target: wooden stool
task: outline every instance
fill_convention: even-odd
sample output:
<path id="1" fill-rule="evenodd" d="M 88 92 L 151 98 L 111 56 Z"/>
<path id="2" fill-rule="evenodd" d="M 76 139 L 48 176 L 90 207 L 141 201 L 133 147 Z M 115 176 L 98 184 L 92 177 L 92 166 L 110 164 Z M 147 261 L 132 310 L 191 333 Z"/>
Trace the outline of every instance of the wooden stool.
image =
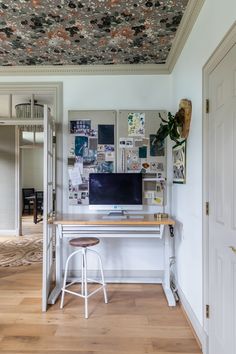
<path id="1" fill-rule="evenodd" d="M 105 303 L 108 303 L 106 289 L 106 284 L 104 280 L 104 276 L 101 258 L 99 254 L 95 251 L 88 248 L 98 244 L 101 241 L 97 238 L 93 237 L 78 237 L 80 238 L 71 239 L 69 242 L 70 246 L 79 247 L 80 249 L 75 251 L 71 254 L 69 256 L 66 261 L 64 278 L 62 290 L 61 304 L 60 306 L 61 310 L 63 308 L 65 292 L 81 297 L 85 299 L 85 318 L 88 318 L 88 298 L 97 292 L 103 289 L 104 295 L 104 299 Z M 74 255 L 80 254 L 78 253 L 82 254 L 81 275 L 81 293 L 74 292 L 67 289 L 70 286 L 78 282 L 74 281 L 66 285 L 67 275 L 69 262 Z M 100 264 L 101 280 L 100 282 L 92 279 L 87 278 L 87 253 L 89 252 L 97 255 Z M 87 283 L 89 281 L 94 282 L 102 285 L 92 292 L 88 294 Z"/>

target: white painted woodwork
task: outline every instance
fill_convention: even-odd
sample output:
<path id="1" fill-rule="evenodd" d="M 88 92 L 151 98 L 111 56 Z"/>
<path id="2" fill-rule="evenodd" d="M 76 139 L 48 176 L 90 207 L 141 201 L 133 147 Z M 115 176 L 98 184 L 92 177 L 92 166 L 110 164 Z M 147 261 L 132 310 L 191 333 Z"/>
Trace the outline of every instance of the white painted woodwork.
<path id="1" fill-rule="evenodd" d="M 53 190 L 55 174 L 54 171 L 55 165 L 53 162 L 53 132 L 54 126 L 52 118 L 48 113 L 47 105 L 44 105 L 44 193 L 43 216 L 43 275 L 42 298 L 42 312 L 47 310 L 48 295 L 50 290 L 53 274 L 53 241 L 54 235 L 52 222 L 51 224 L 50 220 L 53 215 Z"/>
<path id="2" fill-rule="evenodd" d="M 212 72 L 209 77 L 209 96 L 210 102 L 209 125 L 209 201 L 210 205 L 209 226 L 209 294 L 210 308 L 209 331 L 209 354 L 220 354 L 224 353 L 231 354 L 236 354 L 236 300 L 236 254 L 233 249 L 236 248 L 236 236 L 235 217 L 236 209 L 235 205 L 236 193 L 236 109 L 235 82 L 236 58 L 236 46 L 235 44 L 229 52 Z"/>
<path id="3" fill-rule="evenodd" d="M 7 127 L 0 127 L 0 195 L 1 199 L 0 208 L 0 230 L 16 230 L 15 213 L 16 213 L 15 200 L 16 195 L 15 191 L 16 187 L 15 174 L 15 165 L 16 161 L 15 150 L 15 128 L 6 126 Z"/>

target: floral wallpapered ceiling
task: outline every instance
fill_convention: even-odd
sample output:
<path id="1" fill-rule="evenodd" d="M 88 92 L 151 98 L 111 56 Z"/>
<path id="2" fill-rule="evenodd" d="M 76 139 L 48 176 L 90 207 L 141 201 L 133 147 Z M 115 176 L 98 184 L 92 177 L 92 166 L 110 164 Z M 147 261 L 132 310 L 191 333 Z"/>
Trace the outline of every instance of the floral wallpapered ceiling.
<path id="1" fill-rule="evenodd" d="M 178 27 L 189 0 L 164 0 L 156 1 L 132 0 L 128 1 L 120 0 L 85 0 L 81 1 L 71 0 L 5 0 L 0 2 L 0 66 L 30 65 L 83 65 L 104 64 L 161 64 L 165 63 Z"/>

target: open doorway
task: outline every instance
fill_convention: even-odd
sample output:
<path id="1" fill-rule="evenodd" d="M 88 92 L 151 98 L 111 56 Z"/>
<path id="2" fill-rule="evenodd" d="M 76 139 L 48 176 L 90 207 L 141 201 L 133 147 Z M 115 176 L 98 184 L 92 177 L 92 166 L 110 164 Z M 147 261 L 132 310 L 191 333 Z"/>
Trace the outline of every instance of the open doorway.
<path id="1" fill-rule="evenodd" d="M 43 136 L 44 138 L 43 126 L 24 126 L 18 128 L 20 155 L 19 164 L 20 174 L 20 190 L 22 203 L 21 204 L 21 214 L 20 227 L 22 236 L 27 236 L 29 235 L 39 237 L 43 235 L 43 199 L 44 195 L 43 188 Z"/>

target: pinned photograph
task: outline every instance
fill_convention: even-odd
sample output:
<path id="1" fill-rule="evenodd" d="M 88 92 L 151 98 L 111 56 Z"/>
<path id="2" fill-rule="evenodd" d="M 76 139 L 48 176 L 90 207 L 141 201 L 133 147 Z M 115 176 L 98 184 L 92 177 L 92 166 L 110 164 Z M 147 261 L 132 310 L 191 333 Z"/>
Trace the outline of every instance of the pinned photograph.
<path id="1" fill-rule="evenodd" d="M 97 149 L 98 152 L 105 152 L 105 145 L 98 144 Z"/>
<path id="2" fill-rule="evenodd" d="M 133 148 L 133 138 L 120 138 L 119 141 L 119 147 L 122 148 Z"/>
<path id="3" fill-rule="evenodd" d="M 89 149 L 93 150 L 97 150 L 98 141 L 97 138 L 89 138 Z"/>
<path id="4" fill-rule="evenodd" d="M 90 130 L 91 128 L 91 120 L 73 120 L 69 122 L 69 129 L 71 134 L 75 134 L 75 133 L 79 134 L 80 132 Z"/>
<path id="5" fill-rule="evenodd" d="M 107 151 L 109 152 L 105 152 L 105 160 L 108 161 L 114 161 L 115 159 L 115 153 L 112 151 Z"/>
<path id="6" fill-rule="evenodd" d="M 79 185 L 79 191 L 87 191 L 88 189 L 88 182 L 87 181 L 82 183 Z"/>
<path id="7" fill-rule="evenodd" d="M 155 197 L 155 193 L 152 191 L 145 191 L 144 194 L 144 198 L 147 199 L 153 199 Z"/>
<path id="8" fill-rule="evenodd" d="M 147 146 L 142 146 L 140 147 L 139 148 L 139 158 L 147 158 Z"/>
<path id="9" fill-rule="evenodd" d="M 104 145 L 104 151 L 107 152 L 114 152 L 114 145 Z"/>
<path id="10" fill-rule="evenodd" d="M 114 170 L 114 166 L 113 162 L 107 161 L 103 162 L 98 165 L 98 172 L 101 173 L 112 173 Z"/>
<path id="11" fill-rule="evenodd" d="M 68 157 L 75 157 L 75 136 L 73 136 L 69 135 L 68 138 Z"/>
<path id="12" fill-rule="evenodd" d="M 104 125 L 100 124 L 98 126 L 98 144 L 105 145 L 105 144 L 110 145 L 114 145 L 114 125 L 102 124 Z"/>
<path id="13" fill-rule="evenodd" d="M 146 144 L 143 144 L 143 139 L 135 139 L 134 147 L 140 147 L 144 145 Z"/>
<path id="14" fill-rule="evenodd" d="M 163 197 L 157 197 L 153 198 L 153 204 L 161 206 L 163 205 Z"/>
<path id="15" fill-rule="evenodd" d="M 106 161 L 105 160 L 105 153 L 104 152 L 101 152 L 97 153 L 97 161 L 98 163 Z"/>
<path id="16" fill-rule="evenodd" d="M 89 193 L 87 192 L 81 192 L 80 198 L 81 200 L 81 204 L 89 204 Z"/>
<path id="17" fill-rule="evenodd" d="M 82 136 L 76 136 L 75 139 L 75 154 L 76 156 L 80 156 L 82 157 L 86 154 L 86 150 L 88 150 L 88 137 Z"/>
<path id="18" fill-rule="evenodd" d="M 145 134 L 145 113 L 137 113 L 139 112 L 134 113 L 130 112 L 128 115 L 128 135 L 131 136 L 142 136 L 142 138 Z"/>
<path id="19" fill-rule="evenodd" d="M 77 205 L 78 203 L 78 193 L 76 193 L 70 192 L 68 197 L 69 201 L 69 205 Z"/>
<path id="20" fill-rule="evenodd" d="M 186 183 L 186 141 L 182 141 L 181 145 L 174 146 L 172 150 L 173 172 L 173 183 L 179 183 L 183 184 Z"/>
<path id="21" fill-rule="evenodd" d="M 141 163 L 139 158 L 138 155 L 138 149 L 127 149 L 126 152 L 126 163 L 125 163 L 127 171 L 140 171 L 141 167 Z"/>
<path id="22" fill-rule="evenodd" d="M 165 144 L 164 140 L 162 141 L 156 141 L 156 137 L 155 134 L 151 134 L 150 137 L 150 156 L 165 156 Z"/>
<path id="23" fill-rule="evenodd" d="M 157 162 L 150 162 L 150 171 L 155 172 L 157 171 Z"/>
<path id="24" fill-rule="evenodd" d="M 74 166 L 74 165 L 76 161 L 75 157 L 69 157 L 68 160 L 68 166 Z"/>
<path id="25" fill-rule="evenodd" d="M 97 157 L 96 156 L 96 151 L 94 150 L 87 149 L 84 151 L 83 160 L 83 165 L 86 166 L 91 166 L 95 164 L 96 162 Z"/>
<path id="26" fill-rule="evenodd" d="M 144 145 L 148 146 L 149 144 L 149 138 L 145 138 L 143 139 L 142 140 L 142 145 Z"/>
<path id="27" fill-rule="evenodd" d="M 162 162 L 158 162 L 160 163 L 157 163 L 157 170 L 160 171 L 164 171 L 164 166 Z"/>
<path id="28" fill-rule="evenodd" d="M 126 138 L 119 138 L 119 147 L 122 148 L 126 148 Z"/>

